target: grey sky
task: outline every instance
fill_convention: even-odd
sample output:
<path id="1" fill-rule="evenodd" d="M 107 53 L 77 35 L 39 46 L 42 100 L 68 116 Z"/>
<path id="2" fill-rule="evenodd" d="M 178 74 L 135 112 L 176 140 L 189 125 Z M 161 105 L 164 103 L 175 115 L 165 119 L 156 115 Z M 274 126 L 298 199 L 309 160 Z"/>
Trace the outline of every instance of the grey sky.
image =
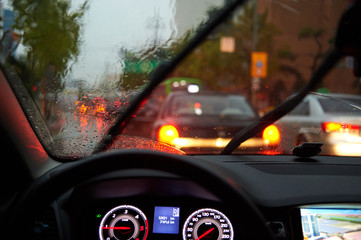
<path id="1" fill-rule="evenodd" d="M 90 5 L 90 7 L 84 17 L 84 34 L 82 47 L 78 63 L 74 64 L 72 78 L 79 79 L 84 79 L 91 82 L 105 73 L 105 69 L 110 74 L 119 74 L 121 70 L 121 60 L 119 57 L 119 52 L 120 48 L 136 50 L 144 46 L 144 44 L 154 40 L 154 29 L 149 29 L 149 21 L 155 14 L 159 14 L 164 22 L 162 32 L 159 31 L 159 38 L 164 41 L 172 35 L 174 30 L 169 25 L 174 23 L 174 1 L 164 0 L 151 1 L 147 0 L 121 0 L 101 0 L 103 1 L 93 0 Z"/>

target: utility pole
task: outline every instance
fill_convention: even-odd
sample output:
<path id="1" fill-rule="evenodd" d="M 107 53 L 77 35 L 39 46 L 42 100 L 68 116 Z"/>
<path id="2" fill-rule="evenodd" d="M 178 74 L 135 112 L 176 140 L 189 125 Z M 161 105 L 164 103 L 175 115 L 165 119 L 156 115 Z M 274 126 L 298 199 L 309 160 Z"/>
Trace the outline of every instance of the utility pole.
<path id="1" fill-rule="evenodd" d="M 257 12 L 258 7 L 257 0 L 254 0 L 254 4 L 253 21 L 253 38 L 252 51 L 255 52 L 257 51 L 258 45 L 258 10 Z M 251 101 L 253 106 L 258 110 L 257 107 L 257 93 L 259 90 L 260 82 L 260 78 L 252 76 L 251 77 Z"/>
<path id="2" fill-rule="evenodd" d="M 254 0 L 254 5 L 253 22 L 253 51 L 257 51 L 258 39 L 258 10 L 257 12 L 258 7 L 257 0 Z"/>

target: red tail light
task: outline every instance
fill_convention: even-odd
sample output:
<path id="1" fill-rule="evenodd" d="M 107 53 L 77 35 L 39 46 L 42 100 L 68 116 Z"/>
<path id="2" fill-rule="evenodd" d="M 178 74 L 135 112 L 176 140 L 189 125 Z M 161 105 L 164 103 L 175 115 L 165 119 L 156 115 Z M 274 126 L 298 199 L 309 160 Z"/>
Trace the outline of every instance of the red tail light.
<path id="1" fill-rule="evenodd" d="M 179 138 L 179 134 L 177 129 L 174 126 L 170 125 L 165 125 L 161 127 L 160 127 L 157 133 L 157 140 L 161 142 L 167 143 L 171 145 L 174 145 L 174 140 L 177 138 Z"/>
<path id="2" fill-rule="evenodd" d="M 280 133 L 278 129 L 275 125 L 271 125 L 264 129 L 263 134 L 262 136 L 264 140 L 266 140 L 268 144 L 278 144 L 280 141 Z"/>
<path id="3" fill-rule="evenodd" d="M 79 107 L 79 112 L 82 114 L 86 114 L 86 113 L 88 109 L 88 107 L 83 104 Z"/>
<path id="4" fill-rule="evenodd" d="M 96 106 L 96 111 L 99 113 L 104 113 L 105 111 L 105 109 L 104 104 L 100 104 Z"/>
<path id="5" fill-rule="evenodd" d="M 323 131 L 328 132 L 336 132 L 353 131 L 359 131 L 361 126 L 355 125 L 344 123 L 326 122 L 323 123 L 321 123 L 321 127 Z"/>

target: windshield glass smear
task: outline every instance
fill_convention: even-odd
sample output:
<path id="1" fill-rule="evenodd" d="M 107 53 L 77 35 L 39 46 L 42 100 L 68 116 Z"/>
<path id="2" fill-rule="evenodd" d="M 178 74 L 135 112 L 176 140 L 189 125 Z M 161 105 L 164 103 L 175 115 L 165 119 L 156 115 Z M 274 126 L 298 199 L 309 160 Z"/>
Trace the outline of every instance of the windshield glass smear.
<path id="1" fill-rule="evenodd" d="M 2 12 L 4 17 L 1 58 L 7 76 L 18 76 L 9 80 L 18 93 L 25 90 L 16 83 L 21 82 L 41 115 L 36 115 L 34 111 L 28 111 L 29 119 L 37 130 L 42 142 L 53 155 L 60 157 L 80 157 L 90 155 L 118 117 L 126 111 L 135 98 L 148 85 L 150 76 L 162 62 L 172 60 L 205 25 L 209 19 L 214 19 L 217 14 L 229 1 L 217 0 L 192 1 L 188 0 L 138 1 L 89 1 L 85 0 L 63 1 L 57 0 L 39 4 L 37 0 L 30 4 L 24 0 L 4 1 Z M 332 46 L 338 19 L 352 1 L 281 1 L 260 0 L 250 1 L 221 24 L 174 69 L 133 116 L 123 135 L 160 141 L 192 154 L 221 152 L 235 134 L 274 108 L 305 85 Z M 349 113 L 343 103 L 331 103 L 328 97 L 324 100 L 310 98 L 287 116 L 240 145 L 236 153 L 276 154 L 290 153 L 296 143 L 321 141 L 327 143 L 330 135 L 348 134 L 352 131 L 355 138 L 361 123 L 347 118 Z M 358 101 L 354 96 L 360 93 L 360 82 L 352 76 L 352 58 L 345 58 L 337 67 L 315 90 L 319 93 L 344 93 L 344 100 L 358 106 Z M 328 121 L 313 115 L 317 111 L 327 114 L 336 111 L 340 118 Z M 299 122 L 300 116 L 307 116 L 305 122 L 315 122 L 311 127 Z M 341 127 L 337 134 L 330 127 L 329 121 Z M 343 154 L 328 149 L 320 154 Z M 327 137 L 315 139 L 314 134 Z M 359 144 L 353 137 L 353 144 Z"/>

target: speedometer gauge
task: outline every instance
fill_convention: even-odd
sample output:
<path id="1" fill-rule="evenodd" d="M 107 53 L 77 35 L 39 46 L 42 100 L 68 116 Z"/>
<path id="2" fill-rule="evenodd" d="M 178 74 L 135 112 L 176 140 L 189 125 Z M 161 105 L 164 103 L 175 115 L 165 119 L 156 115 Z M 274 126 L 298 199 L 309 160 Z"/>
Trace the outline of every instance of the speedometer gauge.
<path id="1" fill-rule="evenodd" d="M 183 228 L 183 240 L 223 240 L 227 239 L 232 240 L 234 234 L 232 225 L 228 218 L 224 214 L 217 210 L 208 208 L 204 208 L 196 211 L 189 216 L 186 221 Z"/>
<path id="2" fill-rule="evenodd" d="M 148 222 L 146 217 L 143 212 L 139 209 L 133 206 L 127 205 L 121 205 L 110 210 L 103 218 L 99 227 L 99 236 L 101 240 L 108 240 L 112 239 L 117 240 L 146 240 L 148 233 Z"/>

